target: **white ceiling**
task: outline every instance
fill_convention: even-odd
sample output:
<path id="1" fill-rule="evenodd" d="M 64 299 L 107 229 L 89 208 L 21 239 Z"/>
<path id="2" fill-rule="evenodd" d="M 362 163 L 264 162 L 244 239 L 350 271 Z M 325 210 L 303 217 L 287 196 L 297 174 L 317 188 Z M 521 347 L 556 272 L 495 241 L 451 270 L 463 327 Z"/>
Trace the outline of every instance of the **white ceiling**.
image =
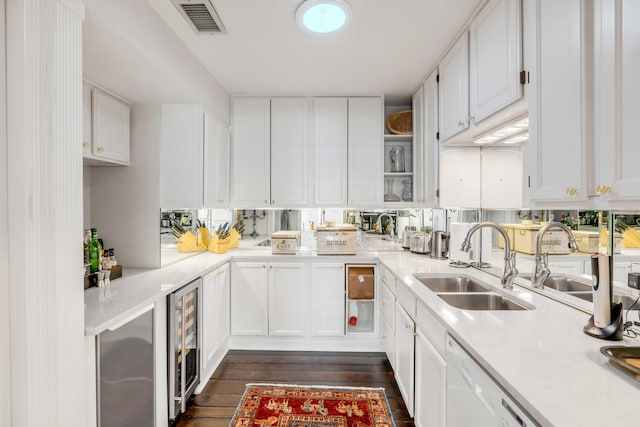
<path id="1" fill-rule="evenodd" d="M 322 37 L 306 34 L 296 27 L 294 13 L 303 0 L 211 0 L 228 32 L 222 35 L 195 35 L 191 28 L 169 0 L 148 0 L 196 56 L 230 94 L 385 94 L 388 102 L 397 103 L 407 102 L 414 91 L 483 0 L 347 0 L 353 11 L 353 18 L 350 26 L 340 33 Z"/>

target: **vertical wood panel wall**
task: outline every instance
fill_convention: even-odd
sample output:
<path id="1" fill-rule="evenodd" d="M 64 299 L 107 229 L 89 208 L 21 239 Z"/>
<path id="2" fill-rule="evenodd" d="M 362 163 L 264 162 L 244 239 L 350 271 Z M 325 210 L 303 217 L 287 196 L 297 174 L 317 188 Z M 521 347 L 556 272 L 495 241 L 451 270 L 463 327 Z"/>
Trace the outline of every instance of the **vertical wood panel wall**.
<path id="1" fill-rule="evenodd" d="M 8 183 L 9 261 L 10 309 L 11 322 L 12 426 L 83 426 L 85 417 L 70 408 L 80 409 L 78 403 L 83 401 L 84 314 L 82 276 L 82 164 L 81 143 L 82 121 L 82 21 L 84 13 L 83 3 L 77 0 L 14 0 L 7 2 L 7 63 Z"/>

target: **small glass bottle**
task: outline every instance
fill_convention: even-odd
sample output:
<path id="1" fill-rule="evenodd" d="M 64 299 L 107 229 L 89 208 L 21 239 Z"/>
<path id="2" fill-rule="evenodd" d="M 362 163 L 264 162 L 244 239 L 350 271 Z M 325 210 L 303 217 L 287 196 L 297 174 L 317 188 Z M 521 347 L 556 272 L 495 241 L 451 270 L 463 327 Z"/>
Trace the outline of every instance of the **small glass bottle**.
<path id="1" fill-rule="evenodd" d="M 92 236 L 89 245 L 90 271 L 92 274 L 100 270 L 101 261 L 100 256 L 102 252 L 102 246 L 98 239 L 97 228 L 91 228 L 91 234 Z"/>
<path id="2" fill-rule="evenodd" d="M 111 263 L 112 268 L 117 266 L 117 260 L 115 256 L 115 253 L 113 248 L 110 248 L 109 251 L 109 255 Z"/>
<path id="3" fill-rule="evenodd" d="M 104 251 L 103 249 L 102 262 L 102 269 L 105 270 L 109 270 L 112 268 L 109 252 L 106 248 Z"/>

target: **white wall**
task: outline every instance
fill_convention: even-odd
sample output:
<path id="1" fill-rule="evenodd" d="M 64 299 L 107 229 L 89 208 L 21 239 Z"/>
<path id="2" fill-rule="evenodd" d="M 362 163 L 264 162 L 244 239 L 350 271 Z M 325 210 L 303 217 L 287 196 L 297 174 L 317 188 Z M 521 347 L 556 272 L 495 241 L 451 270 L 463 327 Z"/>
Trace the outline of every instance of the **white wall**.
<path id="1" fill-rule="evenodd" d="M 86 18 L 84 26 L 83 69 L 84 77 L 135 103 L 193 103 L 202 104 L 222 121 L 230 123 L 230 95 L 196 58 L 150 4 L 147 0 L 86 0 Z"/>
<path id="2" fill-rule="evenodd" d="M 10 337 L 9 286 L 8 271 L 8 224 L 7 217 L 8 213 L 7 198 L 7 155 L 6 132 L 6 98 L 5 89 L 6 85 L 5 66 L 5 0 L 0 0 L 0 172 L 0 221 L 0 343 L 4 343 L 0 347 L 0 426 L 10 426 L 11 391 L 10 386 L 10 354 L 11 350 Z"/>

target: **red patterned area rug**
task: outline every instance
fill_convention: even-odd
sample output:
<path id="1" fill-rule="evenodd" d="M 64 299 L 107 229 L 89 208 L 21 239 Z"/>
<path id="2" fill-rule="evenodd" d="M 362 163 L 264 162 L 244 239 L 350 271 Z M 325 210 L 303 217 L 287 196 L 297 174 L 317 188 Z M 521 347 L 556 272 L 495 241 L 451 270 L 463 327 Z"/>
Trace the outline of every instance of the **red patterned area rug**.
<path id="1" fill-rule="evenodd" d="M 267 384 L 248 384 L 241 401 L 231 422 L 229 427 L 395 427 L 387 399 L 383 388 L 353 388 Z"/>

